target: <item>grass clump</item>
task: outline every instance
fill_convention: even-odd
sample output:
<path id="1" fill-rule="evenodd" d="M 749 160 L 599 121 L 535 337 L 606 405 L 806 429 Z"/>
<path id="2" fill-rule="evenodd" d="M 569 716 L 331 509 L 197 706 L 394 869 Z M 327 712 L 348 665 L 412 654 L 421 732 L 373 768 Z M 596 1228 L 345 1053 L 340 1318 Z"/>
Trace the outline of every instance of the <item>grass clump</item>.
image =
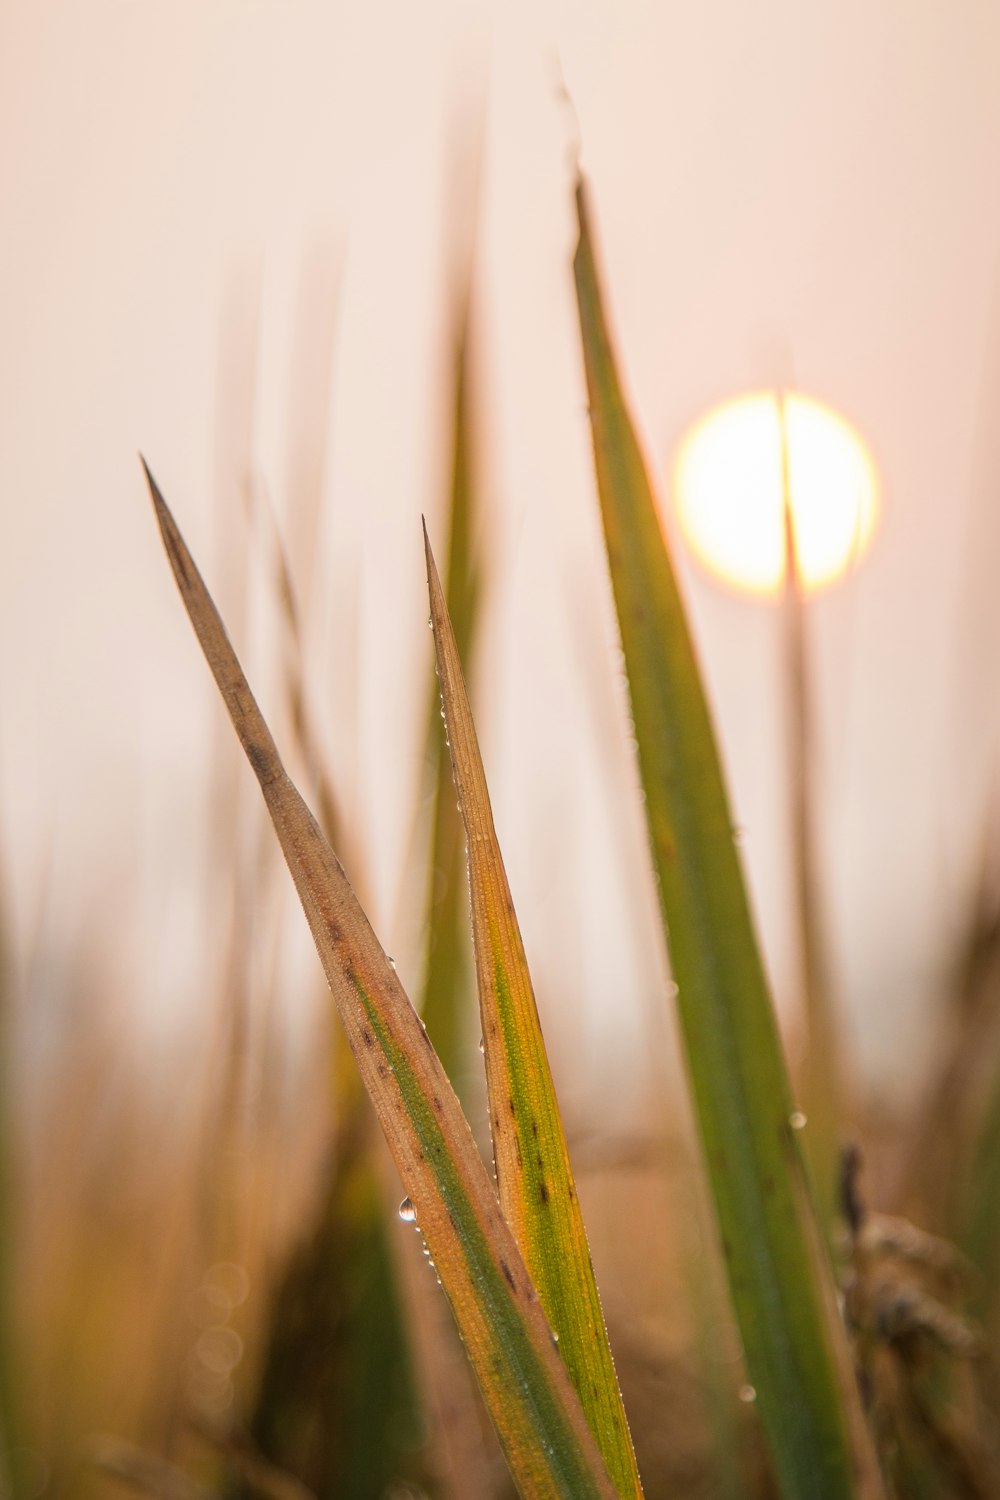
<path id="1" fill-rule="evenodd" d="M 257 1361 L 244 1377 L 234 1417 L 212 1421 L 179 1396 L 163 1397 L 166 1419 L 91 1448 L 100 1473 L 156 1496 L 334 1500 L 476 1497 L 602 1497 L 749 1495 L 755 1500 L 909 1500 L 909 1496 L 987 1497 L 997 1472 L 983 1334 L 962 1312 L 971 1299 L 990 1330 L 998 1238 L 995 1206 L 969 1188 L 921 1203 L 920 1160 L 900 1168 L 897 1210 L 920 1209 L 979 1265 L 978 1276 L 948 1242 L 867 1205 L 857 1153 L 845 1156 L 835 1193 L 836 1090 L 825 1097 L 819 1167 L 806 1171 L 799 1108 L 758 947 L 703 679 L 610 336 L 585 185 L 580 184 L 574 270 L 602 525 L 624 659 L 649 841 L 701 1152 L 699 1167 L 679 1148 L 678 1178 L 699 1170 L 715 1222 L 688 1243 L 685 1276 L 661 1296 L 664 1319 L 694 1325 L 680 1357 L 633 1332 L 618 1300 L 606 1324 L 580 1201 L 586 1167 L 556 1093 L 464 678 L 478 626 L 483 571 L 476 549 L 466 305 L 460 311 L 445 585 L 425 536 L 429 596 L 446 740 L 434 712 L 421 1015 L 414 1009 L 363 908 L 364 870 L 309 712 L 295 581 L 275 532 L 273 577 L 290 647 L 284 666 L 292 749 L 310 776 L 317 817 L 290 778 L 211 597 L 157 483 L 145 470 L 157 522 L 178 589 L 260 792 L 309 927 L 343 1030 L 323 1058 L 337 1117 L 304 1231 L 272 1275 L 270 1311 L 245 1331 Z M 909 1121 L 899 1133 L 949 1161 L 967 1159 L 990 1185 L 997 1180 L 997 1069 L 971 1056 L 960 1026 L 928 1091 L 922 1137 Z M 464 1038 L 474 1026 L 465 911 L 469 900 L 495 1182 L 490 1179 L 468 1125 Z M 996 923 L 981 932 L 968 983 L 977 1038 L 993 1036 Z M 435 1280 L 406 1257 L 419 1238 L 452 1311 L 465 1354 L 440 1326 Z M 661 1142 L 640 1165 L 679 1214 Z M 795 673 L 804 696 L 806 670 L 802 634 L 793 635 Z M 484 1411 L 495 1430 L 507 1476 L 478 1425 Z M 952 1108 L 974 1070 L 978 1087 L 967 1111 Z M 381 1135 L 399 1176 L 388 1187 Z M 812 899 L 801 898 L 803 926 L 816 922 Z M 616 1227 L 620 1242 L 635 1236 L 634 1216 Z M 481 1395 L 473 1398 L 460 1359 L 467 1359 Z M 230 1232 L 225 1254 L 239 1257 L 239 1232 Z M 246 912 L 232 941 L 249 941 Z M 713 1437 L 739 1450 L 715 1455 Z M 642 1213 L 646 1188 L 628 1200 Z"/>

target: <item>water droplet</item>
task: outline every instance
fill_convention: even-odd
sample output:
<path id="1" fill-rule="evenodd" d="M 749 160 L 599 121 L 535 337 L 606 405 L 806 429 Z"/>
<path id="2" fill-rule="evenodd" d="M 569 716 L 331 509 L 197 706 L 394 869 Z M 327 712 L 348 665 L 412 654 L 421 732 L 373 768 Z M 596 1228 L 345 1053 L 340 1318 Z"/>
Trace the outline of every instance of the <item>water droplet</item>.
<path id="1" fill-rule="evenodd" d="M 480 1036 L 478 1045 L 480 1053 L 485 1053 L 485 1045 L 483 1036 Z"/>
<path id="2" fill-rule="evenodd" d="M 738 1394 L 740 1401 L 747 1404 L 751 1404 L 756 1401 L 757 1395 L 755 1388 L 750 1384 L 745 1384 L 740 1387 Z"/>
<path id="3" fill-rule="evenodd" d="M 743 844 L 745 837 L 745 829 L 739 825 L 733 825 L 731 832 L 734 844 L 738 846 Z"/>
<path id="4" fill-rule="evenodd" d="M 433 616 L 428 616 L 427 622 L 428 628 L 433 629 Z"/>
<path id="5" fill-rule="evenodd" d="M 552 1342 L 557 1345 L 559 1342 L 559 1334 L 554 1330 L 550 1330 L 551 1334 Z"/>
<path id="6" fill-rule="evenodd" d="M 386 954 L 386 959 L 389 966 L 393 972 L 396 972 L 396 963 L 394 959 L 390 956 Z"/>
<path id="7" fill-rule="evenodd" d="M 409 1197 L 405 1197 L 399 1205 L 398 1212 L 399 1217 L 403 1222 L 411 1223 L 416 1221 L 416 1211 Z"/>
<path id="8" fill-rule="evenodd" d="M 669 998 L 676 998 L 679 992 L 679 987 L 675 981 L 669 981 L 667 987 L 667 994 Z"/>
<path id="9" fill-rule="evenodd" d="M 807 1117 L 801 1110 L 794 1110 L 789 1117 L 789 1124 L 793 1130 L 800 1130 L 804 1128 L 807 1123 Z"/>

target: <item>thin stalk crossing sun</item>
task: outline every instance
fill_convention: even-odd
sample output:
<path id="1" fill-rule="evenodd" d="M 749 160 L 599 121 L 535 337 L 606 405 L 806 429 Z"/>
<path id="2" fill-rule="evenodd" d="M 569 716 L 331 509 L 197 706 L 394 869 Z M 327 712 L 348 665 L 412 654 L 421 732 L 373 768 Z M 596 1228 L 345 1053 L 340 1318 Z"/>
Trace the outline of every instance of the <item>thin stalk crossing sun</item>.
<path id="1" fill-rule="evenodd" d="M 790 506 L 799 576 L 806 593 L 832 585 L 858 562 L 871 542 L 879 507 L 879 487 L 874 463 L 862 439 L 843 418 L 819 401 L 800 394 L 763 391 L 743 396 L 714 409 L 691 429 L 679 448 L 674 475 L 675 505 L 682 533 L 698 560 L 714 575 L 735 589 L 759 595 L 777 595 L 784 586 L 786 555 L 783 509 L 782 423 L 787 444 Z"/>

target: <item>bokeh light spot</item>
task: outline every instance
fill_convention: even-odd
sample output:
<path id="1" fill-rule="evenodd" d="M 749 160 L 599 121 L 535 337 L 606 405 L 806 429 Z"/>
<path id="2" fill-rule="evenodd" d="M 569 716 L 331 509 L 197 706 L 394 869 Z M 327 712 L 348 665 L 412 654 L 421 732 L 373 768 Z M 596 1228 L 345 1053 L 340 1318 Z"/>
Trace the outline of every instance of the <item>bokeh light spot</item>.
<path id="1" fill-rule="evenodd" d="M 675 505 L 683 536 L 700 562 L 716 576 L 737 589 L 764 595 L 777 593 L 784 585 L 785 569 L 781 443 L 782 406 L 787 433 L 790 498 L 798 568 L 803 588 L 809 593 L 833 583 L 859 560 L 871 540 L 880 500 L 875 466 L 862 440 L 843 418 L 820 402 L 799 394 L 760 392 L 738 398 L 710 412 L 686 436 L 678 453 L 674 478 Z"/>

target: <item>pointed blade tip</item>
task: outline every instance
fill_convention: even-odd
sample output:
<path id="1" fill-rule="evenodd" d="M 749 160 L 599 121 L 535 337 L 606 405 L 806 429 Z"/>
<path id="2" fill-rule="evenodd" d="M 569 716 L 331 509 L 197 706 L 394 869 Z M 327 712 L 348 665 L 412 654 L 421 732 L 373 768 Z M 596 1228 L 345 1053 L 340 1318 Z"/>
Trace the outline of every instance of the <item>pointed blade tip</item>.
<path id="1" fill-rule="evenodd" d="M 149 489 L 154 498 L 159 497 L 159 490 L 148 463 L 142 451 L 138 450 L 137 454 Z"/>
<path id="2" fill-rule="evenodd" d="M 140 450 L 138 455 L 158 519 L 162 527 L 166 518 L 173 523 L 172 514 L 144 456 Z"/>
<path id="3" fill-rule="evenodd" d="M 422 520 L 425 554 L 428 582 L 432 605 L 436 595 L 442 593 L 442 589 L 434 555 L 430 540 L 426 519 L 422 515 Z"/>

